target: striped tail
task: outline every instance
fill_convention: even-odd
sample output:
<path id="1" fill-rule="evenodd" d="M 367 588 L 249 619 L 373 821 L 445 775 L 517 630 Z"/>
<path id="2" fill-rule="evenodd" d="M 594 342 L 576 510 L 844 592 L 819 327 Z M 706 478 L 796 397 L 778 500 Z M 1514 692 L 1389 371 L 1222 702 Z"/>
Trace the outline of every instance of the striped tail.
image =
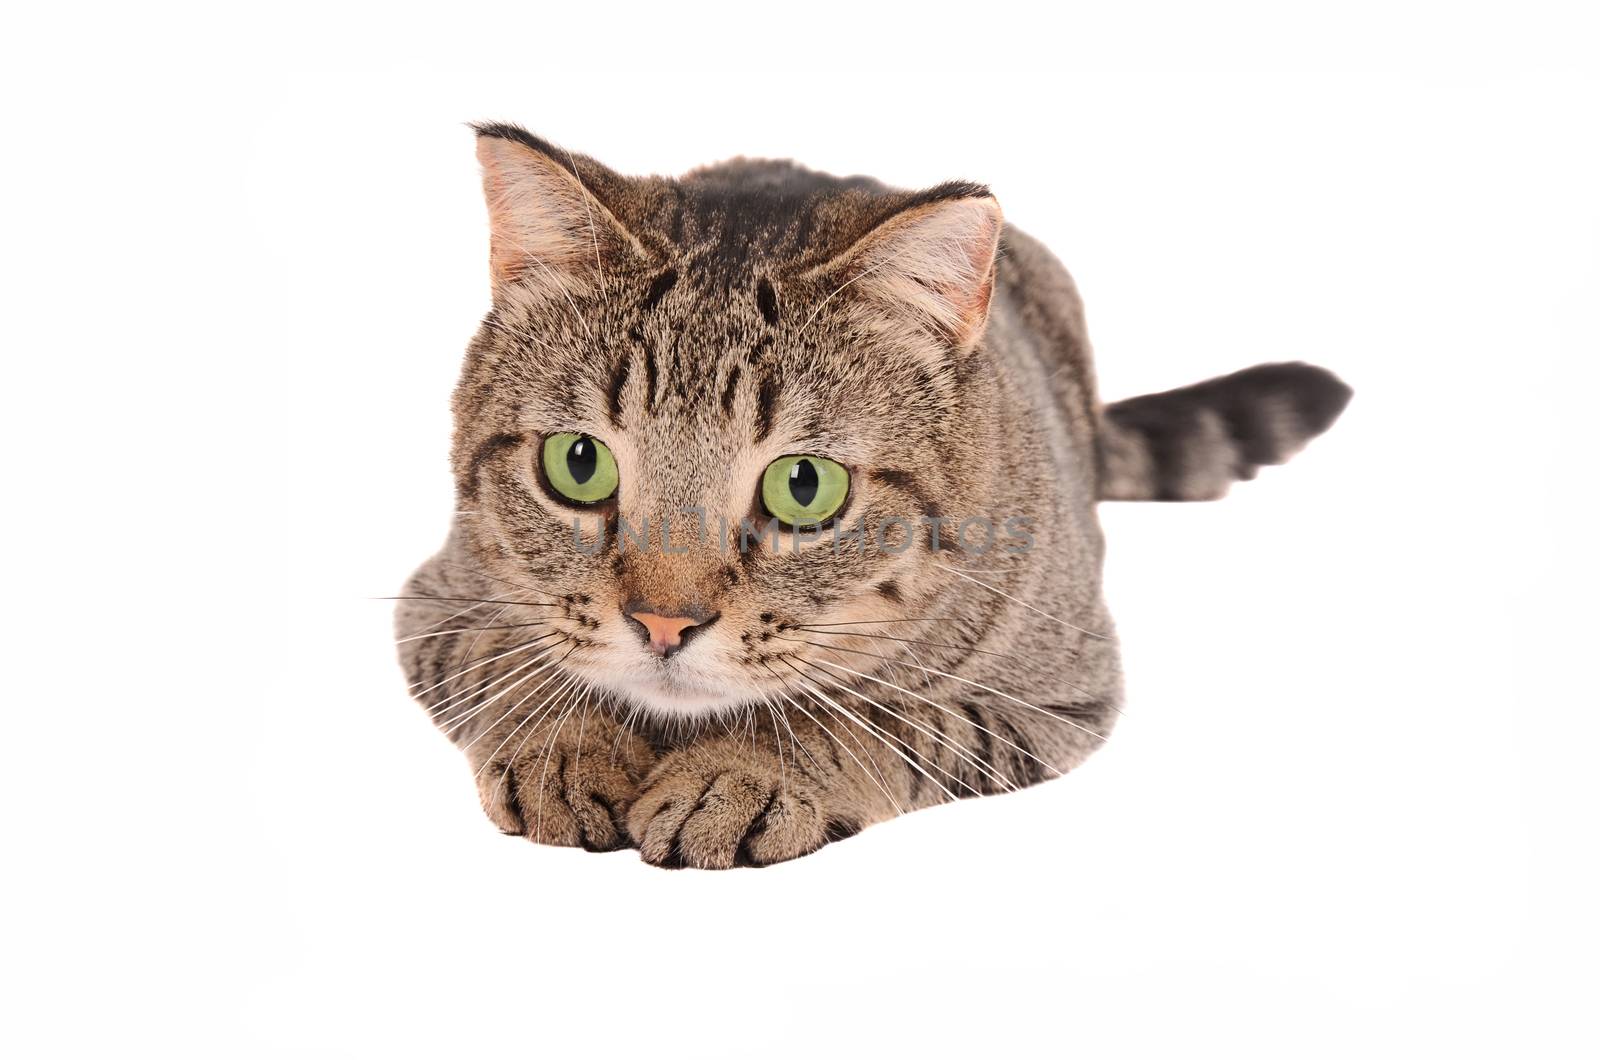
<path id="1" fill-rule="evenodd" d="M 1110 500 L 1206 501 L 1224 496 L 1233 481 L 1252 479 L 1261 465 L 1282 463 L 1331 425 L 1348 404 L 1353 391 L 1329 371 L 1302 362 L 1260 365 L 1193 385 L 1116 402 L 1103 409 L 1100 428 L 1100 498 Z"/>

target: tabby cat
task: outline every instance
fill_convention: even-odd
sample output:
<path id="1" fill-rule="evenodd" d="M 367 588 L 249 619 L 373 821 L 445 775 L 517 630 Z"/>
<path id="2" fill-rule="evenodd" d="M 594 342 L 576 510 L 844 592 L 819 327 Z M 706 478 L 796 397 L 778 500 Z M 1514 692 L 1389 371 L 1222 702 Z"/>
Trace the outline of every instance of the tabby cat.
<path id="1" fill-rule="evenodd" d="M 634 845 L 652 865 L 722 868 L 788 860 L 912 808 L 1015 789 L 1067 772 L 1107 739 L 1122 696 L 1117 647 L 1101 592 L 1100 499 L 1205 500 L 1291 454 L 1339 416 L 1351 391 L 1326 370 L 1301 364 L 1263 365 L 1205 383 L 1101 406 L 1081 306 L 1070 275 L 1042 245 L 1008 225 L 985 187 L 960 181 L 910 193 L 861 177 L 835 178 L 783 161 L 737 159 L 674 178 L 628 178 L 510 125 L 475 128 L 489 212 L 493 305 L 469 348 L 455 396 L 452 459 L 459 509 L 444 548 L 412 575 L 397 613 L 401 658 L 414 694 L 467 757 L 487 816 L 506 833 L 599 851 Z"/>

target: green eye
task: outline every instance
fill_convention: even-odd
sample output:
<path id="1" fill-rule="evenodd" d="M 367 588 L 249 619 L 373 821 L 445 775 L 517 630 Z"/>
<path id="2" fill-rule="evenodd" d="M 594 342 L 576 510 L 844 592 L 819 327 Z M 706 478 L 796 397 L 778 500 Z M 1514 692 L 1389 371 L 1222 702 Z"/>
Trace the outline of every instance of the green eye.
<path id="1" fill-rule="evenodd" d="M 832 516 L 842 507 L 849 490 L 849 473 L 845 467 L 831 460 L 811 455 L 783 456 L 769 464 L 763 475 L 761 491 L 762 501 L 768 513 L 792 527 L 805 527 L 820 523 Z"/>
<path id="2" fill-rule="evenodd" d="M 548 483 L 563 497 L 579 504 L 591 504 L 607 499 L 615 493 L 618 483 L 618 470 L 612 453 L 604 444 L 589 436 L 573 433 L 558 433 L 547 436 L 543 444 L 542 464 Z"/>

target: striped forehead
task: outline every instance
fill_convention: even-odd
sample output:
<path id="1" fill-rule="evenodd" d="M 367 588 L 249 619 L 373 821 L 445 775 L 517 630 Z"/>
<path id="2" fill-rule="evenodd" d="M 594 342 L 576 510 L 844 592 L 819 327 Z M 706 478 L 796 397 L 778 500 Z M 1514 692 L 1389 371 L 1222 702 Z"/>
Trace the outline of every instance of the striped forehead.
<path id="1" fill-rule="evenodd" d="M 612 424 L 618 428 L 665 420 L 681 427 L 691 423 L 731 424 L 742 417 L 751 420 L 751 442 L 761 442 L 771 431 L 782 384 L 774 354 L 780 320 L 776 288 L 766 276 L 751 277 L 742 285 L 711 283 L 687 270 L 668 267 L 652 278 L 639 301 L 636 320 L 612 355 L 609 376 L 604 385 L 606 413 Z"/>

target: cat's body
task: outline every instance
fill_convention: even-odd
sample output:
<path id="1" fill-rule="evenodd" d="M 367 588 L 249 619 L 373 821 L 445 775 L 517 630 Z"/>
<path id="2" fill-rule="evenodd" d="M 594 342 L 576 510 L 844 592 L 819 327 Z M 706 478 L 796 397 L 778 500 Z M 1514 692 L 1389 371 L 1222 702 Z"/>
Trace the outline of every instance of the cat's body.
<path id="1" fill-rule="evenodd" d="M 454 463 L 461 511 L 443 550 L 413 575 L 397 617 L 412 691 L 467 754 L 488 814 L 504 831 L 601 850 L 633 843 L 651 863 L 714 867 L 785 860 L 900 812 L 958 797 L 1009 791 L 1070 770 L 1108 735 L 1122 696 L 1117 654 L 1099 584 L 1103 546 L 1095 508 L 1099 498 L 1209 498 L 1262 463 L 1278 462 L 1336 417 L 1349 392 L 1321 370 L 1286 364 L 1101 409 L 1080 302 L 1068 273 L 1039 243 L 1006 225 L 984 189 L 956 183 L 913 195 L 780 163 L 737 160 L 675 180 L 628 180 L 507 126 L 479 130 L 491 211 L 496 306 L 472 345 L 456 396 Z M 768 508 L 762 469 L 790 453 L 848 469 L 849 499 L 814 541 L 791 532 Z M 562 431 L 614 453 L 619 482 L 609 499 L 577 505 L 565 498 L 539 457 Z"/>

